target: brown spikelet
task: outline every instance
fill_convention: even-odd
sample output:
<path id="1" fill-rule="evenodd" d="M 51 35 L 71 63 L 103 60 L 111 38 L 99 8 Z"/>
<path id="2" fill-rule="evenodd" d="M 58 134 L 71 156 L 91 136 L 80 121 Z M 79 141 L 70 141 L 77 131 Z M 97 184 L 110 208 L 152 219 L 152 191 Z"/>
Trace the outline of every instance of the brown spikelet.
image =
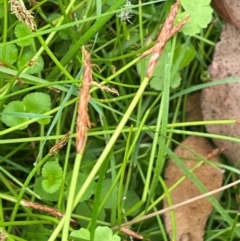
<path id="1" fill-rule="evenodd" d="M 36 59 L 33 59 L 29 61 L 26 63 L 26 66 L 31 67 L 35 66 L 36 64 L 39 65 L 39 64 Z"/>
<path id="2" fill-rule="evenodd" d="M 92 86 L 96 86 L 102 90 L 107 91 L 105 92 L 109 92 L 115 94 L 119 96 L 119 93 L 116 89 L 108 87 L 107 85 L 100 84 L 94 81 L 92 82 Z"/>
<path id="3" fill-rule="evenodd" d="M 207 158 L 208 160 L 211 159 L 216 156 L 219 155 L 225 151 L 226 151 L 226 148 L 222 147 L 221 148 L 217 148 L 212 151 L 212 152 L 207 155 Z"/>
<path id="4" fill-rule="evenodd" d="M 176 2 L 171 8 L 170 13 L 167 18 L 163 26 L 159 36 L 155 45 L 153 48 L 152 52 L 152 56 L 149 62 L 146 76 L 150 78 L 153 72 L 157 62 L 162 53 L 163 49 L 167 42 L 171 33 L 173 27 L 173 23 L 178 10 L 179 4 L 179 2 Z"/>
<path id="5" fill-rule="evenodd" d="M 152 53 L 152 55 L 149 62 L 147 70 L 146 77 L 150 78 L 151 77 L 156 66 L 158 60 L 162 54 L 164 48 L 168 40 L 185 25 L 189 18 L 189 16 L 181 22 L 176 26 L 174 26 L 174 20 L 176 16 L 180 2 L 178 0 L 171 8 L 170 13 L 167 18 L 163 26 L 159 36 L 155 45 L 153 48 L 144 53 L 143 52 L 142 58 L 150 53 Z"/>
<path id="6" fill-rule="evenodd" d="M 50 155 L 54 155 L 64 146 L 65 146 L 71 134 L 70 130 L 61 140 L 50 149 L 49 154 Z"/>
<path id="7" fill-rule="evenodd" d="M 7 240 L 8 236 L 7 234 L 2 231 L 4 230 L 0 230 L 0 241 L 4 241 Z"/>
<path id="8" fill-rule="evenodd" d="M 11 10 L 14 15 L 18 18 L 18 20 L 26 24 L 30 30 L 35 31 L 37 28 L 36 24 L 34 20 L 34 18 L 31 11 L 26 9 L 26 7 L 24 5 L 23 1 L 13 0 L 9 0 L 9 2 L 11 5 Z"/>
<path id="9" fill-rule="evenodd" d="M 189 21 L 190 17 L 190 15 L 188 16 L 180 22 L 179 21 L 178 25 L 173 26 L 171 33 L 169 37 L 169 39 L 174 35 L 181 30 L 184 25 Z"/>
<path id="10" fill-rule="evenodd" d="M 25 200 L 22 200 L 21 203 L 22 206 L 24 206 L 38 210 L 43 211 L 49 213 L 54 216 L 59 217 L 63 217 L 64 215 L 63 213 L 58 210 L 51 207 L 48 207 L 48 206 L 33 202 Z M 71 222 L 77 223 L 76 222 L 75 220 L 71 218 Z"/>
<path id="11" fill-rule="evenodd" d="M 91 126 L 91 124 L 88 113 L 88 104 L 90 97 L 89 91 L 92 83 L 92 69 L 91 64 L 90 55 L 85 49 L 83 45 L 82 50 L 84 58 L 84 68 L 83 81 L 82 86 L 80 90 L 80 96 L 78 109 L 77 126 L 76 141 L 76 145 L 77 153 L 81 154 L 83 151 L 84 147 L 87 137 L 87 131 Z"/>
<path id="12" fill-rule="evenodd" d="M 34 6 L 38 4 L 39 3 L 35 0 L 28 0 L 28 1 L 30 5 L 30 6 Z"/>
<path id="13" fill-rule="evenodd" d="M 240 124 L 240 119 L 237 119 L 236 122 L 238 124 Z"/>

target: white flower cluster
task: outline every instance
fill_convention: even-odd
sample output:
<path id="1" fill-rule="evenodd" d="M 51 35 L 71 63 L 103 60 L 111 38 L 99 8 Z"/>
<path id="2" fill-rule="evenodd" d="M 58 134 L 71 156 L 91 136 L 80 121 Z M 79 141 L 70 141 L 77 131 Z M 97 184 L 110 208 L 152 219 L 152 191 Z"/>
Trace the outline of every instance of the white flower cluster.
<path id="1" fill-rule="evenodd" d="M 116 16 L 120 17 L 121 21 L 126 21 L 132 24 L 132 21 L 131 23 L 130 18 L 131 18 L 134 16 L 130 13 L 132 13 L 132 9 L 124 9 L 124 8 L 128 7 L 132 5 L 130 1 L 128 0 L 127 0 L 125 4 L 121 7 L 123 10 Z"/>

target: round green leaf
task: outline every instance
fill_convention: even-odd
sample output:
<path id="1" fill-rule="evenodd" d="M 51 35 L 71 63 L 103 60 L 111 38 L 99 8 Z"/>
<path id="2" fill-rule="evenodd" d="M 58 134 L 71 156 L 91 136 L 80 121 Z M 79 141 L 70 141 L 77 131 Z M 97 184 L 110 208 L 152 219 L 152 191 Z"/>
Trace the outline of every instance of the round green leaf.
<path id="1" fill-rule="evenodd" d="M 26 112 L 26 108 L 23 102 L 19 101 L 12 101 L 5 106 L 3 111 L 2 114 L 1 119 L 4 124 L 10 127 L 16 126 L 23 123 L 29 119 L 25 117 L 21 117 L 16 114 L 15 116 L 14 113 L 15 112 L 21 112 L 25 113 Z M 28 125 L 23 126 L 25 127 L 18 128 L 20 129 L 24 129 L 28 127 Z M 8 113 L 10 114 L 12 115 L 8 115 Z"/>
<path id="2" fill-rule="evenodd" d="M 106 226 L 98 226 L 95 230 L 94 241 L 103 241 L 101 240 L 108 241 L 119 241 L 122 239 L 117 235 L 113 234 L 113 233 L 112 229 Z M 76 230 L 72 231 L 70 235 L 73 240 L 75 239 L 73 238 L 78 238 L 82 240 L 90 240 L 90 232 L 89 230 L 84 228 L 80 228 L 80 230 Z"/>
<path id="3" fill-rule="evenodd" d="M 96 184 L 95 182 L 91 182 L 89 185 L 87 190 L 82 197 L 80 201 L 81 202 L 82 202 L 89 199 L 94 193 L 96 188 Z M 83 173 L 79 173 L 76 187 L 75 194 L 76 195 L 77 193 L 81 188 L 86 180 L 88 176 L 87 174 Z M 66 183 L 68 187 L 68 189 L 67 193 L 69 193 L 69 189 L 71 188 L 70 184 L 71 182 L 72 172 L 71 172 L 67 175 L 66 179 Z"/>
<path id="4" fill-rule="evenodd" d="M 101 203 L 104 200 L 110 189 L 112 185 L 112 179 L 105 179 L 103 185 L 101 194 L 100 199 L 101 197 Z M 115 196 L 113 197 L 111 194 L 110 195 L 106 202 L 105 202 L 103 207 L 107 209 L 109 209 L 113 207 L 114 203 L 116 203 L 117 200 L 116 200 L 117 197 Z M 114 198 L 116 199 L 114 200 L 113 199 L 113 198 Z"/>
<path id="5" fill-rule="evenodd" d="M 80 238 L 84 240 L 90 240 L 90 231 L 88 229 L 82 228 L 79 230 L 75 230 L 70 233 L 71 238 Z"/>
<path id="6" fill-rule="evenodd" d="M 124 206 L 123 206 L 125 210 L 125 212 L 126 212 L 132 208 L 134 206 L 140 201 L 140 199 L 136 193 L 134 191 L 130 190 L 127 192 L 126 199 L 124 201 Z M 138 213 L 140 209 L 139 208 L 135 208 L 137 209 L 132 212 L 131 212 L 130 216 L 134 216 Z"/>
<path id="7" fill-rule="evenodd" d="M 18 51 L 17 47 L 13 44 L 9 44 L 11 45 L 4 46 L 0 46 L 0 61 L 5 62 L 11 64 L 12 64 L 17 61 L 18 55 Z"/>
<path id="8" fill-rule="evenodd" d="M 52 176 L 52 180 L 50 177 L 50 180 L 46 179 L 45 178 L 42 182 L 42 186 L 45 191 L 49 193 L 55 193 L 59 188 L 61 184 L 61 180 L 62 181 L 59 177 L 59 179 L 54 179 Z"/>
<path id="9" fill-rule="evenodd" d="M 58 201 L 60 193 L 60 189 L 59 188 L 56 192 L 52 193 L 49 193 L 44 190 L 42 186 L 42 183 L 44 179 L 42 178 L 44 177 L 37 177 L 35 183 L 34 188 L 34 192 L 36 192 L 43 200 L 52 201 Z"/>
<path id="10" fill-rule="evenodd" d="M 106 226 L 98 226 L 95 231 L 94 241 L 102 240 L 109 241 L 121 241 L 121 238 L 117 235 L 113 235 L 113 230 Z"/>
<path id="11" fill-rule="evenodd" d="M 56 25 L 62 16 L 61 14 L 57 13 L 52 13 L 48 18 L 50 22 L 52 22 L 53 25 Z M 63 45 L 61 39 L 65 40 L 69 39 L 69 37 L 67 33 L 68 32 L 66 32 L 63 30 L 59 31 L 58 32 L 60 38 L 59 40 L 61 43 L 61 47 L 63 47 Z"/>
<path id="12" fill-rule="evenodd" d="M 35 53 L 30 51 L 23 54 L 21 58 L 19 59 L 18 64 L 19 69 L 21 69 L 29 65 L 28 63 L 31 61 L 33 61 L 34 62 L 32 66 L 28 68 L 29 69 L 25 72 L 29 74 L 34 74 L 38 73 L 43 70 L 44 64 L 43 59 L 40 55 L 37 60 L 34 60 L 33 58 L 35 54 Z"/>
<path id="13" fill-rule="evenodd" d="M 155 89 L 156 90 L 161 91 L 163 88 L 164 83 L 165 79 L 165 73 L 164 71 L 166 63 L 165 60 L 166 60 L 165 55 L 166 57 L 167 52 L 165 49 L 161 57 L 158 61 L 152 78 L 151 79 L 150 84 L 151 88 Z M 146 73 L 148 64 L 151 57 L 152 56 L 146 56 L 146 57 L 140 60 L 137 64 L 137 70 L 139 74 L 140 76 L 143 70 L 143 73 Z M 178 88 L 181 82 L 181 78 L 177 71 L 177 70 L 171 72 L 171 85 L 170 83 L 171 88 Z"/>
<path id="14" fill-rule="evenodd" d="M 91 218 L 92 214 L 92 210 L 87 203 L 88 202 L 82 202 L 78 204 L 75 210 L 75 212 L 77 215 L 81 215 L 85 217 Z M 78 222 L 80 226 L 87 226 L 89 223 L 89 221 L 84 219 L 78 219 Z"/>
<path id="15" fill-rule="evenodd" d="M 48 18 L 50 22 L 52 22 L 53 25 L 56 25 L 57 23 L 55 20 L 59 19 L 57 20 L 59 21 L 62 15 L 58 13 L 53 13 L 51 14 L 50 14 Z"/>
<path id="16" fill-rule="evenodd" d="M 186 11 L 178 14 L 175 22 L 179 22 L 184 19 L 188 16 L 191 16 L 188 22 L 183 26 L 182 30 L 185 35 L 188 35 L 193 36 L 199 33 L 201 33 L 200 32 L 202 28 L 206 28 L 210 21 L 211 23 L 213 10 L 210 5 L 211 1 L 209 0 L 194 1 L 190 0 L 181 0 L 181 4 L 185 10 Z"/>
<path id="17" fill-rule="evenodd" d="M 42 175 L 44 179 L 42 182 L 42 186 L 45 191 L 49 193 L 53 193 L 57 191 L 59 188 L 62 182 L 62 169 L 58 162 L 54 161 L 48 161 L 43 167 L 42 171 Z"/>
<path id="18" fill-rule="evenodd" d="M 40 241 L 44 241 L 48 240 L 49 234 L 49 229 L 48 229 L 44 226 L 41 224 L 37 224 L 35 225 L 25 225 L 23 229 L 23 234 L 21 238 L 25 238 L 22 240 Z"/>
<path id="19" fill-rule="evenodd" d="M 32 32 L 31 31 L 24 23 L 18 23 L 15 28 L 15 34 L 18 39 L 19 39 L 26 36 L 31 35 Z M 22 47 L 31 45 L 32 41 L 32 37 L 31 39 L 27 39 L 18 41 L 17 44 Z"/>
<path id="20" fill-rule="evenodd" d="M 26 107 L 26 111 L 28 112 L 42 114 L 50 110 L 51 108 L 51 100 L 49 95 L 41 92 L 35 92 L 29 94 L 24 97 L 23 102 L 24 103 Z M 47 124 L 50 122 L 50 118 L 42 118 L 44 119 L 40 119 L 37 121 L 41 124 Z"/>
<path id="21" fill-rule="evenodd" d="M 91 219 L 92 215 L 92 207 L 90 203 L 86 201 L 85 201 L 78 204 L 75 210 L 75 213 L 82 216 L 87 217 L 90 219 Z M 98 215 L 98 220 L 100 220 L 104 221 L 106 217 L 106 214 L 104 209 L 101 209 Z M 79 219 L 78 222 L 80 226 L 87 226 L 89 223 L 89 221 L 84 219 Z"/>

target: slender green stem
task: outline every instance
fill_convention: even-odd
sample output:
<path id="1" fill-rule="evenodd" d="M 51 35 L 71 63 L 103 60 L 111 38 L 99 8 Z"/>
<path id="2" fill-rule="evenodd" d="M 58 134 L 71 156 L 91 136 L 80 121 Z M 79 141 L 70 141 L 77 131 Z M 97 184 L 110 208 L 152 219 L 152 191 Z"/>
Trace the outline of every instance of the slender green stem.
<path id="1" fill-rule="evenodd" d="M 18 198 L 11 215 L 10 222 L 13 222 L 16 217 L 17 212 L 20 205 L 20 203 L 23 197 L 24 193 L 28 186 L 32 178 L 42 165 L 48 160 L 49 156 L 50 155 L 47 155 L 39 162 L 37 164 L 30 173 L 25 181 L 23 186 L 19 194 Z M 10 234 L 13 226 L 9 226 L 8 231 Z"/>
<path id="2" fill-rule="evenodd" d="M 149 78 L 144 78 L 144 79 L 139 88 L 134 98 L 128 108 L 125 114 L 120 122 L 111 138 L 108 143 L 108 144 L 102 153 L 89 175 L 82 187 L 78 193 L 75 200 L 73 204 L 73 208 L 75 208 L 79 202 L 79 201 L 87 189 L 89 185 L 96 175 L 104 161 L 114 144 L 118 137 L 121 133 L 124 126 L 128 120 L 132 112 L 136 106 L 143 93 L 149 82 Z M 56 238 L 62 227 L 65 222 L 65 216 L 64 216 L 54 231 L 49 239 L 49 241 L 54 241 Z"/>
<path id="3" fill-rule="evenodd" d="M 77 155 L 75 159 L 72 176 L 69 192 L 68 198 L 67 201 L 67 205 L 66 212 L 64 216 L 65 221 L 64 223 L 62 235 L 62 241 L 64 241 L 68 239 L 69 229 L 70 220 L 72 211 L 73 210 L 73 206 L 75 195 L 76 188 L 77 182 L 78 177 L 82 159 L 82 155 L 78 154 Z"/>
<path id="4" fill-rule="evenodd" d="M 106 15 L 106 16 L 99 18 L 91 27 L 75 44 L 69 51 L 62 59 L 61 62 L 60 60 L 62 66 L 64 66 L 70 62 L 71 60 L 76 54 L 80 49 L 82 45 L 84 45 L 90 38 L 96 34 L 99 30 L 112 16 L 113 15 Z M 107 12 L 112 12 L 112 11 L 117 9 L 127 1 L 125 0 L 118 0 L 111 6 Z M 48 79 L 56 79 L 56 78 L 60 71 L 56 66 L 50 74 L 49 73 Z"/>

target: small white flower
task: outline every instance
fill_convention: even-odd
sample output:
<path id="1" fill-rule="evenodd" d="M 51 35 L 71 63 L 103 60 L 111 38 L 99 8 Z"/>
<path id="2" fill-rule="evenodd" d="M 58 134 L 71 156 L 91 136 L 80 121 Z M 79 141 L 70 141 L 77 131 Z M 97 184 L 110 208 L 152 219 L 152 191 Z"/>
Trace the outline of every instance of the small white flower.
<path id="1" fill-rule="evenodd" d="M 120 17 L 121 21 L 126 21 L 132 24 L 132 21 L 131 23 L 130 18 L 131 18 L 134 16 L 130 13 L 132 13 L 132 9 L 125 9 L 124 8 L 128 7 L 132 5 L 130 1 L 128 0 L 127 0 L 125 4 L 120 8 L 123 9 L 118 15 L 116 16 Z"/>
<path id="2" fill-rule="evenodd" d="M 133 4 L 130 3 L 132 2 L 127 0 L 125 4 L 124 6 L 123 4 L 123 8 L 125 7 L 129 7 Z M 127 9 L 131 12 L 132 12 L 132 9 Z"/>

